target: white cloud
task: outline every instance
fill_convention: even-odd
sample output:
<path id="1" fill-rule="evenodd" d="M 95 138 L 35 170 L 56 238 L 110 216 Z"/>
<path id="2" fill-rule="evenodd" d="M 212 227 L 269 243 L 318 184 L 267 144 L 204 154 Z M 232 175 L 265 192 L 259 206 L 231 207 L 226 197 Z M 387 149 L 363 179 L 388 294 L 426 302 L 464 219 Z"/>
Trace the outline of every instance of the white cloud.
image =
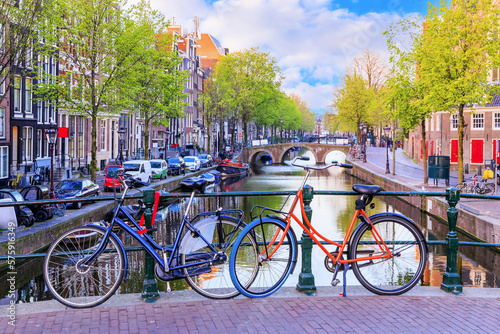
<path id="1" fill-rule="evenodd" d="M 325 5 L 331 2 L 324 0 L 219 0 L 210 5 L 201 0 L 152 0 L 152 7 L 161 10 L 168 18 L 175 17 L 176 23 L 185 26 L 189 31 L 193 31 L 193 17 L 200 16 L 200 31 L 212 34 L 226 47 L 233 51 L 258 46 L 276 58 L 285 75 L 284 90 L 301 95 L 316 112 L 321 112 L 330 102 L 334 84 L 355 56 L 368 49 L 387 55 L 385 38 L 381 34 L 394 22 L 401 18 L 394 13 L 370 13 L 359 16 L 345 9 L 328 9 Z"/>

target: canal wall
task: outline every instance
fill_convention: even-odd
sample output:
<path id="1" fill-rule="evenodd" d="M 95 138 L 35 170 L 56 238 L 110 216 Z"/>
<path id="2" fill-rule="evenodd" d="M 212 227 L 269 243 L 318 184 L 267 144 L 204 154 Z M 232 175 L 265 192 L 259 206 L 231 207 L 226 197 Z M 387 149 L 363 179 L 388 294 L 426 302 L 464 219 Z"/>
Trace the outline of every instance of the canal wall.
<path id="1" fill-rule="evenodd" d="M 500 213 L 500 202 L 492 200 L 481 200 L 467 201 L 462 199 L 457 206 L 458 214 L 457 229 L 471 238 L 484 242 L 500 244 L 500 220 L 490 214 L 482 214 L 483 208 L 499 208 L 498 212 Z M 366 168 L 363 164 L 355 162 L 349 162 L 355 166 L 353 169 L 346 169 L 347 173 L 371 184 L 375 184 L 381 186 L 383 190 L 388 191 L 417 192 L 423 192 L 422 188 L 399 179 L 397 175 L 381 174 L 375 171 Z M 412 205 L 429 214 L 447 221 L 447 211 L 449 207 L 448 203 L 444 197 L 427 197 L 413 196 L 411 197 L 401 197 L 402 200 Z M 481 208 L 478 208 L 478 201 L 481 201 Z M 438 190 L 430 190 L 433 191 L 442 191 L 442 187 Z"/>
<path id="2" fill-rule="evenodd" d="M 55 218 L 44 222 L 38 223 L 31 227 L 16 232 L 15 243 L 15 250 L 16 254 L 28 254 L 39 250 L 52 243 L 53 240 L 63 232 L 71 228 L 84 225 L 93 222 L 99 221 L 105 217 L 106 212 L 112 210 L 115 204 L 113 200 L 103 202 L 99 202 L 92 204 L 87 204 L 78 210 L 67 211 L 64 216 Z M 149 187 L 158 190 L 164 190 L 170 192 L 179 187 L 179 182 L 185 176 L 176 176 L 159 182 L 151 183 Z M 0 235 L 0 256 L 7 255 L 8 247 L 8 237 L 4 231 L 4 235 Z M 130 195 L 140 193 L 135 189 L 127 191 Z M 206 170 L 194 174 L 190 174 L 186 177 L 196 176 L 206 171 Z M 135 204 L 138 200 L 131 200 L 124 204 Z M 121 196 L 121 193 L 116 193 L 117 197 Z"/>

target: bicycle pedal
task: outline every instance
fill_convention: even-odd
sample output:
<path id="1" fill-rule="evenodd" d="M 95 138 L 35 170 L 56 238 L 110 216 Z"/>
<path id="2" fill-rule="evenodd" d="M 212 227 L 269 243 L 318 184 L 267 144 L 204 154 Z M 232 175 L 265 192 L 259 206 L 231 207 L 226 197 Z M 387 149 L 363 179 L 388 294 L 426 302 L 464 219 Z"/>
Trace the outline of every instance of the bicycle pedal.
<path id="1" fill-rule="evenodd" d="M 333 281 L 332 279 L 331 285 L 333 286 L 337 286 L 340 281 L 339 279 L 334 279 Z"/>

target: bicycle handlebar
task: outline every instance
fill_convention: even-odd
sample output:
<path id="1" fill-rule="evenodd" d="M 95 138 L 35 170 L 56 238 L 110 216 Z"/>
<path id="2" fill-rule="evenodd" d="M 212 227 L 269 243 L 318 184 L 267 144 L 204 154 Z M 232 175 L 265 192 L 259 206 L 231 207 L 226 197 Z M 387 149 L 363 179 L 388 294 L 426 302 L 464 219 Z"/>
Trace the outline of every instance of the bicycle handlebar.
<path id="1" fill-rule="evenodd" d="M 294 159 L 291 164 L 293 166 L 300 167 L 305 169 L 322 170 L 327 169 L 333 166 L 334 166 L 351 169 L 353 168 L 353 166 L 349 164 L 338 163 L 337 161 L 334 161 L 330 164 L 323 166 L 308 166 L 300 165 L 295 163 L 297 159 L 298 160 L 308 161 L 311 159 L 308 157 L 302 157 L 301 156 L 294 158 Z"/>

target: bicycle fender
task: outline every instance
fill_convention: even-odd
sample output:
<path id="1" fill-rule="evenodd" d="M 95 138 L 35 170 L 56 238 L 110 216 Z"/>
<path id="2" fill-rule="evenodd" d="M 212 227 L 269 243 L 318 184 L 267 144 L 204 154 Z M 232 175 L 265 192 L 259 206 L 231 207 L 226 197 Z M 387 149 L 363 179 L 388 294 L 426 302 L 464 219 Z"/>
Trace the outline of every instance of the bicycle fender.
<path id="1" fill-rule="evenodd" d="M 266 221 L 277 220 L 284 224 L 286 227 L 287 222 L 284 218 L 273 215 L 269 215 L 266 217 L 262 218 L 262 221 Z M 291 228 L 288 230 L 290 231 L 292 235 L 292 239 L 295 245 L 295 249 L 297 249 L 298 251 L 297 244 L 297 239 L 293 229 Z M 290 274 L 291 275 L 293 274 L 297 263 L 297 252 L 294 259 L 292 259 L 292 270 Z M 261 218 L 260 218 L 253 220 L 256 221 L 261 221 Z"/>
<path id="2" fill-rule="evenodd" d="M 123 280 L 126 281 L 127 281 L 128 264 L 126 253 L 122 243 L 121 242 L 114 232 L 110 232 L 110 237 L 115 238 L 115 239 L 120 247 L 120 251 L 122 252 L 124 260 L 124 275 Z M 90 226 L 95 227 L 103 231 L 104 232 L 106 232 L 106 228 L 103 227 L 103 226 L 95 224 L 87 224 L 87 226 Z"/>

